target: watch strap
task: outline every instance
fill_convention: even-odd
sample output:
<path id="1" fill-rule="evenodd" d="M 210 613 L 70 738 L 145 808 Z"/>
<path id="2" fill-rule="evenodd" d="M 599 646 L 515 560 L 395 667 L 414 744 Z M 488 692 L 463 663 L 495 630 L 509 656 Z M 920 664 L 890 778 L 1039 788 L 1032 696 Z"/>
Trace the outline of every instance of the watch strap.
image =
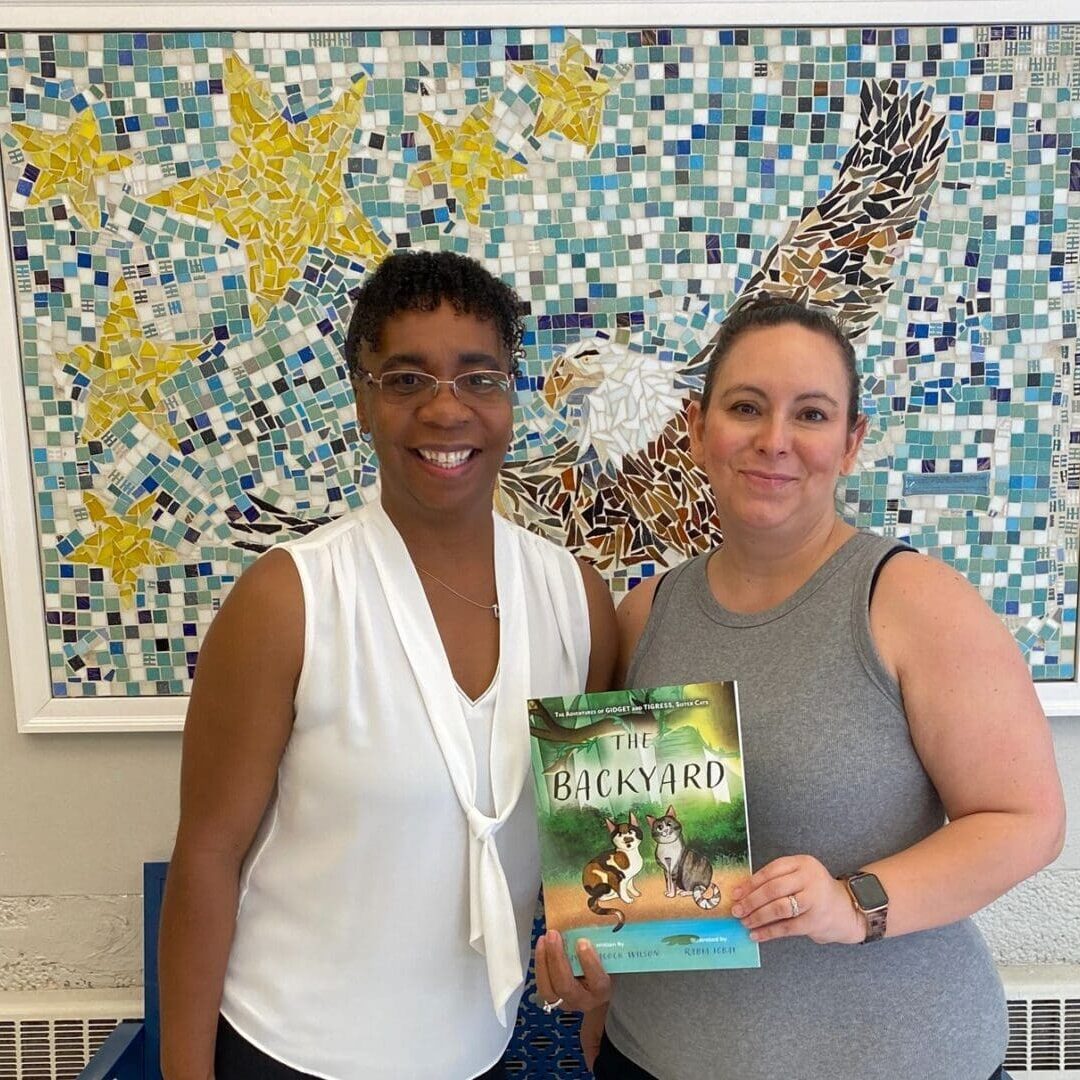
<path id="1" fill-rule="evenodd" d="M 887 918 L 887 907 L 880 909 L 863 913 L 867 923 L 867 932 L 864 943 L 880 940 L 885 934 Z"/>

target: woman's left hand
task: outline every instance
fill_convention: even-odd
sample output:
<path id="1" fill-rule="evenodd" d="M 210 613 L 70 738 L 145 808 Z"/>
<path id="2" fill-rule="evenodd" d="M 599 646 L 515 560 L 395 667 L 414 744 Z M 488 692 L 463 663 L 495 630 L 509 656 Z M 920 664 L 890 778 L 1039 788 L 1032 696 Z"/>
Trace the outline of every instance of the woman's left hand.
<path id="1" fill-rule="evenodd" d="M 611 978 L 604 970 L 595 948 L 585 938 L 577 942 L 577 954 L 583 970 L 582 977 L 575 977 L 565 952 L 562 937 L 557 931 L 551 930 L 537 940 L 535 959 L 535 971 L 537 992 L 541 1000 L 548 1003 L 558 1002 L 558 1009 L 587 1012 L 606 1005 L 611 995 Z"/>
<path id="2" fill-rule="evenodd" d="M 778 858 L 759 870 L 746 883 L 732 890 L 732 913 L 750 932 L 751 939 L 758 943 L 782 937 L 806 936 L 817 943 L 860 943 L 865 939 L 866 927 L 864 916 L 856 910 L 844 884 L 833 877 L 820 861 L 810 855 L 795 855 Z"/>

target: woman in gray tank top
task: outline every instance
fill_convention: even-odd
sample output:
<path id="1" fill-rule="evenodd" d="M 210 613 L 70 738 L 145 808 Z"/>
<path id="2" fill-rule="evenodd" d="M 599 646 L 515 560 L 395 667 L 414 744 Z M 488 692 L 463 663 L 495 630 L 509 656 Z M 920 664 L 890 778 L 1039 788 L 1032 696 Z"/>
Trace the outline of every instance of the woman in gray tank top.
<path id="1" fill-rule="evenodd" d="M 867 422 L 857 411 L 858 382 L 853 347 L 829 316 L 783 297 L 760 296 L 735 307 L 718 333 L 700 404 L 690 408 L 693 455 L 708 475 L 724 530 L 724 546 L 632 591 L 618 609 L 625 685 L 638 687 L 736 678 L 739 686 L 751 842 L 757 873 L 727 900 L 761 946 L 761 969 L 619 975 L 611 986 L 590 955 L 586 978 L 574 981 L 556 933 L 537 947 L 537 986 L 545 999 L 585 1011 L 582 1045 L 598 1077 L 733 1080 L 981 1080 L 999 1076 L 1008 1034 L 1003 991 L 987 948 L 968 916 L 1056 858 L 1064 838 L 1064 804 L 1049 731 L 1025 665 L 1009 633 L 964 579 L 943 564 L 844 523 L 834 509 L 837 478 L 853 469 Z"/>

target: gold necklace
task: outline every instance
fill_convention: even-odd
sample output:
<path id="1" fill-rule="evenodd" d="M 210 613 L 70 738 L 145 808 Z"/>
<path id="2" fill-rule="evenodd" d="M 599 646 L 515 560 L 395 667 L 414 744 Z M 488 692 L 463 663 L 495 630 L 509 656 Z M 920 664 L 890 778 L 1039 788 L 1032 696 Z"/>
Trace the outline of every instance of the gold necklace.
<path id="1" fill-rule="evenodd" d="M 420 573 L 430 578 L 452 594 L 476 607 L 490 611 L 495 619 L 499 620 L 499 607 L 497 602 L 490 605 L 478 602 L 459 592 L 451 586 L 420 566 L 416 566 Z"/>

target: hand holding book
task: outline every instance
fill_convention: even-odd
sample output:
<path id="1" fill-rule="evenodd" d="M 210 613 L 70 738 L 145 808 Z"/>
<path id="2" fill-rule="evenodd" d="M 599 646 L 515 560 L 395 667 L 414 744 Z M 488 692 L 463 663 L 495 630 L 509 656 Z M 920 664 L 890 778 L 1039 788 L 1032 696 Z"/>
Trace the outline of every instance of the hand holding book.
<path id="1" fill-rule="evenodd" d="M 819 860 L 809 855 L 793 855 L 773 860 L 732 891 L 732 912 L 750 932 L 751 939 L 757 943 L 778 938 L 805 935 L 818 944 L 862 942 L 867 934 L 863 916 L 854 908 L 847 890 L 841 881 L 835 879 Z"/>
<path id="2" fill-rule="evenodd" d="M 550 930 L 537 940 L 535 962 L 537 992 L 542 1002 L 551 1003 L 559 1001 L 562 1010 L 588 1012 L 606 1005 L 611 996 L 611 978 L 605 971 L 595 948 L 586 938 L 577 941 L 576 952 L 583 971 L 582 976 L 574 976 L 559 931 Z"/>

